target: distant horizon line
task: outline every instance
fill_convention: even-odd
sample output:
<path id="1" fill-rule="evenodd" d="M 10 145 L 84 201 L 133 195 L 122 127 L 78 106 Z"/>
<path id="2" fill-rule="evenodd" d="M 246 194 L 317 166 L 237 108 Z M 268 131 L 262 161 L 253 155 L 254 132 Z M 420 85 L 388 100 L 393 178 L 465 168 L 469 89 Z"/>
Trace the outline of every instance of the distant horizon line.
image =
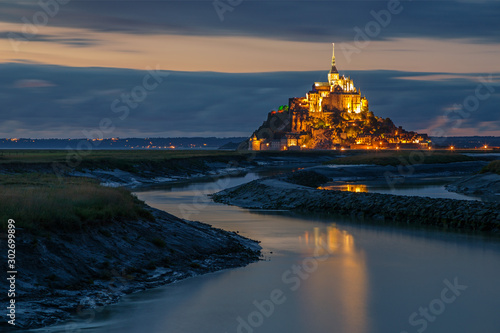
<path id="1" fill-rule="evenodd" d="M 6 137 L 0 138 L 0 140 L 58 140 L 87 140 L 91 141 L 118 140 L 123 140 L 138 139 L 142 140 L 151 139 L 231 139 L 250 138 L 251 134 L 247 136 L 229 136 L 225 137 L 211 136 L 192 136 L 160 137 L 114 137 L 94 139 L 84 138 L 33 138 L 29 137 L 9 138 Z M 500 138 L 500 136 L 484 135 L 466 135 L 444 136 L 433 136 L 429 135 L 429 137 L 438 138 L 473 138 L 477 137 L 486 138 Z"/>
<path id="2" fill-rule="evenodd" d="M 242 138 L 246 138 L 251 136 L 230 136 L 226 137 L 206 136 L 188 136 L 184 137 L 180 136 L 174 137 L 122 137 L 124 138 L 116 137 L 112 137 L 99 139 L 79 138 L 31 138 L 27 137 L 11 138 L 3 137 L 5 138 L 0 138 L 0 140 L 10 140 L 14 139 L 19 140 L 91 140 L 89 141 L 96 140 L 110 140 L 117 139 L 115 140 L 134 139 L 201 139 L 225 139 Z"/>

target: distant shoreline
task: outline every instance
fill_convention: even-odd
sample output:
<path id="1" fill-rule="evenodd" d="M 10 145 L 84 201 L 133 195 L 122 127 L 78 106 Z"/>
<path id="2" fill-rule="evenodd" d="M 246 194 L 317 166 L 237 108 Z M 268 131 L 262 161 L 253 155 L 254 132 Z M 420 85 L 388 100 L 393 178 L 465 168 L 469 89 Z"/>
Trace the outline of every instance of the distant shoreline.
<path id="1" fill-rule="evenodd" d="M 156 138 L 88 138 L 62 139 L 54 138 L 50 139 L 16 138 L 0 138 L 0 150 L 5 149 L 61 149 L 65 150 L 70 149 L 79 149 L 79 144 L 88 143 L 91 149 L 100 150 L 131 150 L 135 149 L 139 150 L 146 149 L 162 150 L 191 149 L 196 150 L 237 149 L 238 144 L 248 140 L 248 137 L 160 137 Z M 484 136 L 457 136 L 455 137 L 431 137 L 436 149 L 445 149 L 453 146 L 457 149 L 466 149 L 479 150 L 486 145 L 489 147 L 500 147 L 500 137 Z"/>

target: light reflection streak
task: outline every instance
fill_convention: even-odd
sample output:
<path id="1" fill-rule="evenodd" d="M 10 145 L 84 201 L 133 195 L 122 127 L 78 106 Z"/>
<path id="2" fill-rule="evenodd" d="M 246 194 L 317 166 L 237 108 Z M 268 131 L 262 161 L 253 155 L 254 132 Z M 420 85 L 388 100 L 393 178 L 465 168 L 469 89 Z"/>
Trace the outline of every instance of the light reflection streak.
<path id="1" fill-rule="evenodd" d="M 369 326 L 367 312 L 366 312 L 368 297 L 368 282 L 366 262 L 364 252 L 356 248 L 354 236 L 332 224 L 323 229 L 314 228 L 314 241 L 310 243 L 305 241 L 308 237 L 309 231 L 304 231 L 304 237 L 299 237 L 299 242 L 307 257 L 327 258 L 324 260 L 318 259 L 320 266 L 317 272 L 313 273 L 300 291 L 301 299 L 306 305 L 302 309 L 318 309 L 318 303 L 324 304 L 325 313 L 306 313 L 310 318 L 312 332 L 315 321 L 319 323 L 328 320 L 339 323 L 338 331 L 354 333 L 366 333 Z M 314 305 L 307 306 L 307 303 L 316 303 Z M 335 315 L 339 317 L 334 320 Z"/>

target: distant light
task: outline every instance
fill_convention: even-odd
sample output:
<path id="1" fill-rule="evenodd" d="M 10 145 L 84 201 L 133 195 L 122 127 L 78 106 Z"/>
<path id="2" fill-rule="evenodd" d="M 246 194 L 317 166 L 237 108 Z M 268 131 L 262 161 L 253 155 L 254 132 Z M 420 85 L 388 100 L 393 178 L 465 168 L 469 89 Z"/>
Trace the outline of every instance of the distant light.
<path id="1" fill-rule="evenodd" d="M 487 149 L 489 147 L 486 145 L 485 144 L 484 149 Z"/>
<path id="2" fill-rule="evenodd" d="M 450 149 L 453 150 L 454 150 L 455 147 L 454 146 L 450 146 Z"/>

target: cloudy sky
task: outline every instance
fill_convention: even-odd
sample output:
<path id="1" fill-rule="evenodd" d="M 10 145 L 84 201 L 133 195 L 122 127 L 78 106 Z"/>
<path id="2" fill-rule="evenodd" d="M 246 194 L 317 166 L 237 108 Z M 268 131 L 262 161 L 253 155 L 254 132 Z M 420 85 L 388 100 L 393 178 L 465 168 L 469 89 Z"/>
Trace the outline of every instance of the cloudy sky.
<path id="1" fill-rule="evenodd" d="M 0 6 L 0 137 L 65 138 L 83 137 L 88 133 L 107 137 L 194 136 L 247 136 L 261 124 L 270 110 L 288 102 L 288 97 L 303 96 L 315 81 L 324 81 L 330 64 L 331 43 L 335 41 L 337 66 L 342 74 L 350 75 L 369 101 L 371 110 L 377 115 L 390 118 L 407 129 L 447 136 L 462 135 L 500 135 L 500 19 L 500 1 L 344 1 L 224 0 L 186 1 L 4 0 Z"/>

